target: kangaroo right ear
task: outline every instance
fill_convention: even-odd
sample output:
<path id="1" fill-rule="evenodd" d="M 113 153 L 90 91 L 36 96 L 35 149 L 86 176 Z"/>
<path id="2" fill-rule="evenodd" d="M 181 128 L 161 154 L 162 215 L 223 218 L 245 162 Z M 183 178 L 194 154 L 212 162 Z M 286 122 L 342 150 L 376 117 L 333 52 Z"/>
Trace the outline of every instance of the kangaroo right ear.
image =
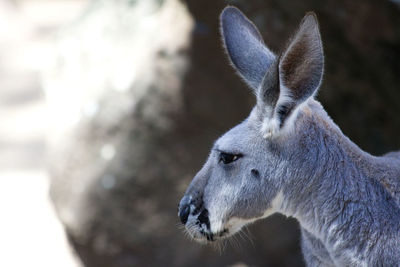
<path id="1" fill-rule="evenodd" d="M 303 19 L 297 33 L 282 56 L 279 65 L 279 72 L 281 83 L 288 90 L 287 94 L 291 96 L 292 101 L 297 103 L 297 105 L 313 95 L 318 89 L 322 79 L 324 64 L 324 58 L 321 37 L 319 32 L 319 28 L 316 16 L 313 12 L 309 12 Z"/>
<path id="2" fill-rule="evenodd" d="M 262 128 L 262 132 L 265 137 L 270 137 L 278 133 L 291 116 L 293 116 L 295 110 L 308 99 L 313 97 L 320 85 L 322 79 L 324 64 L 324 59 L 323 50 L 318 23 L 316 16 L 313 12 L 309 12 L 303 19 L 296 34 L 294 36 L 286 50 L 281 55 L 278 63 L 279 81 L 279 97 L 276 103 L 272 102 L 274 107 L 271 113 L 271 102 L 269 103 L 264 100 L 266 110 L 269 115 L 265 116 Z M 269 90 L 271 81 L 276 82 L 270 77 L 275 77 L 270 75 L 263 81 L 267 86 L 262 85 L 261 90 L 266 92 L 261 95 L 267 95 L 267 99 L 276 99 L 276 90 Z M 274 93 L 275 98 L 271 98 L 271 92 Z"/>
<path id="3" fill-rule="evenodd" d="M 220 16 L 221 32 L 225 48 L 233 65 L 238 71 L 242 78 L 255 90 L 259 87 L 268 69 L 275 59 L 275 55 L 266 47 L 260 34 L 256 27 L 241 11 L 234 7 L 228 6 L 223 11 Z"/>

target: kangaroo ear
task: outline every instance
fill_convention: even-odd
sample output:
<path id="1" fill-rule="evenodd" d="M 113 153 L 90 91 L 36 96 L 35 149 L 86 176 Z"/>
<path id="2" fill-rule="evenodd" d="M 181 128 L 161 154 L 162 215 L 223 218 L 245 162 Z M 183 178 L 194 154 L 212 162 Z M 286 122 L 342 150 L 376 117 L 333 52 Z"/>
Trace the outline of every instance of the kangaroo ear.
<path id="1" fill-rule="evenodd" d="M 241 11 L 234 7 L 230 6 L 224 9 L 220 16 L 221 32 L 224 45 L 230 60 L 241 76 L 255 91 L 260 85 L 267 70 L 276 57 L 265 45 L 259 32 L 255 26 Z"/>
<path id="2" fill-rule="evenodd" d="M 313 96 L 319 87 L 322 79 L 324 62 L 323 49 L 316 15 L 312 12 L 306 14 L 301 23 L 297 32 L 287 48 L 282 54 L 278 63 L 279 81 L 279 97 L 273 111 L 273 115 L 265 119 L 263 125 L 262 130 L 265 137 L 271 136 L 283 127 L 284 124 L 297 107 L 309 98 Z"/>
<path id="3" fill-rule="evenodd" d="M 324 61 L 322 44 L 317 19 L 315 13 L 309 12 L 303 19 L 297 32 L 286 51 L 284 52 L 279 64 L 279 73 L 281 84 L 288 89 L 288 93 L 294 101 L 304 101 L 315 93 L 319 86 L 322 79 Z"/>

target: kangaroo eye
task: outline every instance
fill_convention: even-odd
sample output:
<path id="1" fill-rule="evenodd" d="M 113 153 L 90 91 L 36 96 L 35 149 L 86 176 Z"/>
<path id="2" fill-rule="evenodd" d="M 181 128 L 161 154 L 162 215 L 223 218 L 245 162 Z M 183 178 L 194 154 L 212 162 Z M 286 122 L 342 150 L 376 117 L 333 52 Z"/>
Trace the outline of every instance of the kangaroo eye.
<path id="1" fill-rule="evenodd" d="M 231 163 L 235 161 L 241 157 L 243 156 L 240 154 L 231 154 L 223 152 L 221 152 L 219 156 L 219 162 L 222 162 L 223 164 L 227 164 Z"/>

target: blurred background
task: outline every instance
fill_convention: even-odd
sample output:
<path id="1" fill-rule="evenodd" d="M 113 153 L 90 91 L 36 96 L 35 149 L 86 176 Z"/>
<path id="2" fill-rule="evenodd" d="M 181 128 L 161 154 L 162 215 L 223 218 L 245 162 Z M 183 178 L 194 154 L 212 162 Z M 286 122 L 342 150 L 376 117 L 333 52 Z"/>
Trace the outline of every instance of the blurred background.
<path id="1" fill-rule="evenodd" d="M 193 243 L 182 232 L 177 215 L 177 205 L 191 179 L 204 162 L 214 139 L 246 117 L 254 103 L 253 95 L 230 67 L 222 49 L 218 31 L 218 16 L 225 5 L 231 4 L 240 8 L 256 23 L 270 48 L 278 53 L 305 13 L 314 10 L 319 18 L 326 59 L 325 76 L 318 97 L 334 120 L 351 139 L 370 153 L 381 154 L 400 147 L 400 1 L 378 0 L 229 0 L 0 0 L 0 252 L 0 266 L 225 266 L 304 266 L 300 250 L 298 224 L 293 220 L 276 215 L 250 226 L 243 237 L 233 238 L 222 250 Z"/>

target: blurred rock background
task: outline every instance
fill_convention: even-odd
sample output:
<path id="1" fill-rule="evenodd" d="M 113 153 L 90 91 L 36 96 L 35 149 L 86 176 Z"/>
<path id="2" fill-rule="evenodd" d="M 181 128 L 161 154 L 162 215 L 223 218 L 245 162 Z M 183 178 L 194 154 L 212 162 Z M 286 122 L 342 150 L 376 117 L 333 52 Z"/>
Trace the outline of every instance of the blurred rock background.
<path id="1" fill-rule="evenodd" d="M 70 22 L 86 5 L 85 1 L 12 1 L 0 0 L 0 118 L 1 122 L 0 131 L 0 236 L 0 266 L 81 266 L 78 259 L 74 255 L 68 243 L 64 230 L 55 213 L 48 197 L 49 183 L 45 168 L 45 134 L 47 126 L 47 113 L 40 78 L 40 72 L 49 56 L 47 52 L 52 36 L 61 26 Z"/>
<path id="2" fill-rule="evenodd" d="M 159 0 L 44 0 L 4 1 L 0 3 L 0 81 L 3 85 L 0 94 L 0 114 L 2 121 L 0 132 L 1 151 L 0 166 L 2 208 L 5 212 L 0 234 L 5 237 L 0 244 L 10 257 L 0 259 L 0 266 L 75 266 L 81 261 L 87 266 L 303 266 L 299 245 L 298 226 L 294 221 L 277 215 L 251 226 L 244 236 L 231 240 L 222 252 L 215 248 L 198 245 L 186 238 L 179 227 L 176 208 L 179 200 L 195 173 L 202 165 L 215 138 L 245 118 L 254 102 L 251 92 L 232 71 L 222 50 L 218 30 L 218 16 L 224 6 L 231 3 L 242 9 L 258 26 L 269 46 L 278 53 L 307 10 L 313 10 L 318 13 L 326 57 L 326 73 L 318 98 L 345 133 L 365 150 L 377 155 L 400 147 L 400 9 L 397 1 L 365 0 L 345 1 L 233 0 L 229 1 Z M 49 181 L 52 201 L 72 247 L 79 256 L 79 261 L 73 257 L 46 196 Z M 24 264 L 27 259 L 33 259 L 39 264 Z M 12 264 L 2 265 L 2 260 L 9 260 Z M 31 257 L 16 257 L 28 253 Z"/>

